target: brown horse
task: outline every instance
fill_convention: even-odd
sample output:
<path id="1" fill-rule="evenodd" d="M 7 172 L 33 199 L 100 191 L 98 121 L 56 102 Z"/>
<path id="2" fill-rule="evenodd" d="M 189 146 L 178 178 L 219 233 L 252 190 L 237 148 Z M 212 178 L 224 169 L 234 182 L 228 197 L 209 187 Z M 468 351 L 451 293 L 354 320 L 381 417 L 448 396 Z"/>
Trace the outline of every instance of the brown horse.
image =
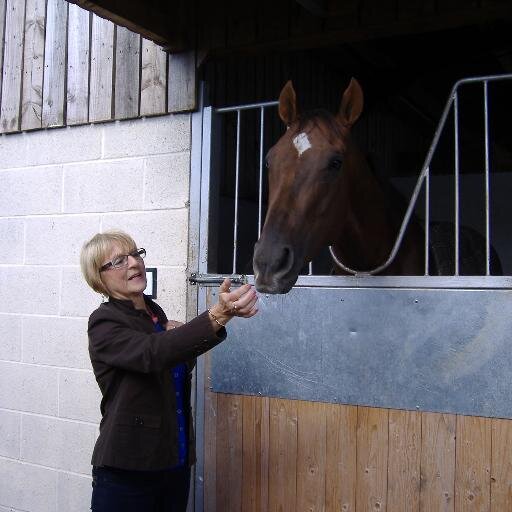
<path id="1" fill-rule="evenodd" d="M 389 256 L 401 225 L 403 214 L 378 182 L 363 154 L 351 138 L 351 128 L 360 116 L 363 106 L 363 93 L 357 81 L 353 78 L 343 95 L 338 115 L 318 110 L 299 115 L 297 111 L 295 90 L 289 80 L 279 96 L 279 116 L 287 126 L 287 131 L 269 151 L 266 160 L 269 173 L 269 204 L 264 227 L 255 248 L 253 262 L 256 286 L 259 291 L 269 293 L 287 293 L 295 283 L 304 264 L 310 262 L 322 247 L 330 245 L 336 257 L 349 267 L 363 272 L 380 266 Z M 422 230 L 413 221 L 406 230 L 400 250 L 393 261 L 383 273 L 391 275 L 420 275 L 424 269 L 423 240 Z"/>

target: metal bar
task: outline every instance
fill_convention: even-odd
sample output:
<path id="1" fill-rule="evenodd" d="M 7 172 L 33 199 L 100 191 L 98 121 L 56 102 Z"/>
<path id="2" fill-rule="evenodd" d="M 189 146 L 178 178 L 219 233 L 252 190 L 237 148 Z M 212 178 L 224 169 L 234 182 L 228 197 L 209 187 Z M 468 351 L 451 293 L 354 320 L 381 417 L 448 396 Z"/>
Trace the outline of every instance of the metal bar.
<path id="1" fill-rule="evenodd" d="M 429 268 L 430 228 L 430 209 L 429 205 L 430 201 L 430 167 L 428 167 L 425 178 L 425 224 L 424 228 L 425 234 L 425 275 L 428 276 L 429 274 Z"/>
<path id="2" fill-rule="evenodd" d="M 239 181 L 240 148 L 240 132 L 241 112 L 239 109 L 237 112 L 237 124 L 236 147 L 236 158 L 235 181 L 235 199 L 234 222 L 234 227 L 233 250 L 233 268 L 232 273 L 235 274 L 236 272 L 236 263 L 237 241 L 238 215 L 238 203 Z"/>
<path id="3" fill-rule="evenodd" d="M 238 111 L 253 109 L 257 108 L 261 108 L 277 106 L 279 103 L 279 101 L 271 101 L 267 102 L 255 103 L 251 104 L 234 106 L 228 107 L 224 107 L 215 109 L 215 113 L 224 113 Z"/>
<path id="4" fill-rule="evenodd" d="M 455 205 L 455 218 L 454 235 L 455 245 L 454 250 L 455 254 L 455 270 L 454 275 L 459 277 L 459 224 L 460 220 L 459 215 L 459 185 L 460 187 L 459 178 L 459 142 L 458 119 L 458 94 L 456 91 L 454 98 L 454 145 L 455 143 L 454 152 L 454 177 L 455 195 L 454 199 Z"/>
<path id="5" fill-rule="evenodd" d="M 194 285 L 198 284 L 204 286 L 216 286 L 221 284 L 226 278 L 230 278 L 232 285 L 242 285 L 247 283 L 247 276 L 238 274 L 227 275 L 217 274 L 213 274 L 191 273 L 188 279 L 189 283 Z"/>
<path id="6" fill-rule="evenodd" d="M 512 289 L 512 276 L 436 276 L 432 275 L 426 276 L 370 276 L 366 275 L 340 276 L 320 275 L 314 276 L 300 275 L 293 288 L 301 288 L 322 287 L 335 289 L 344 288 L 350 289 L 359 288 L 418 289 L 431 289 L 435 290 L 448 288 L 453 289 Z M 254 284 L 254 275 L 247 275 L 247 284 Z M 270 294 L 261 294 L 260 299 L 264 300 Z"/>
<path id="7" fill-rule="evenodd" d="M 490 276 L 490 196 L 490 183 L 489 146 L 489 136 L 488 113 L 488 82 L 484 80 L 484 114 L 485 136 L 485 227 L 486 249 L 486 275 Z"/>
<path id="8" fill-rule="evenodd" d="M 209 214 L 208 210 L 211 173 L 211 145 L 212 131 L 213 111 L 211 107 L 206 107 L 203 111 L 202 150 L 201 177 L 200 208 L 199 245 L 200 249 L 199 254 L 199 271 L 206 273 L 208 261 L 208 243 L 209 235 L 208 224 Z"/>
<path id="9" fill-rule="evenodd" d="M 262 201 L 263 179 L 263 162 L 264 140 L 264 107 L 260 107 L 260 150 L 259 173 L 259 184 L 258 207 L 258 239 L 261 233 L 262 213 Z"/>
<path id="10" fill-rule="evenodd" d="M 310 263 L 309 261 L 308 270 L 309 268 L 308 272 L 308 275 L 313 275 L 313 265 L 312 260 Z"/>

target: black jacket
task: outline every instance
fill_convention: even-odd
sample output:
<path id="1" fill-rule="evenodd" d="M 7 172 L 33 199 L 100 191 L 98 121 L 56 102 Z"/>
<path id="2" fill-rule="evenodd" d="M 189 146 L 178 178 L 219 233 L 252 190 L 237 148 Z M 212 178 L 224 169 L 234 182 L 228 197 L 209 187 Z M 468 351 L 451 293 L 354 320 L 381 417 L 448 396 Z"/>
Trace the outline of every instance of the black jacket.
<path id="1" fill-rule="evenodd" d="M 96 379 L 102 393 L 100 433 L 93 452 L 92 465 L 135 470 L 154 470 L 167 468 L 178 464 L 178 441 L 175 392 L 170 369 L 177 364 L 187 362 L 189 370 L 186 385 L 186 400 L 189 411 L 189 465 L 195 461 L 194 442 L 190 404 L 191 370 L 196 358 L 222 341 L 227 336 L 224 328 L 214 333 L 207 311 L 180 327 L 164 332 L 154 333 L 154 323 L 146 312 L 134 308 L 132 301 L 119 300 L 111 298 L 90 315 L 88 328 L 90 357 Z M 163 326 L 167 321 L 166 315 L 156 303 L 145 297 L 150 308 L 158 317 Z"/>

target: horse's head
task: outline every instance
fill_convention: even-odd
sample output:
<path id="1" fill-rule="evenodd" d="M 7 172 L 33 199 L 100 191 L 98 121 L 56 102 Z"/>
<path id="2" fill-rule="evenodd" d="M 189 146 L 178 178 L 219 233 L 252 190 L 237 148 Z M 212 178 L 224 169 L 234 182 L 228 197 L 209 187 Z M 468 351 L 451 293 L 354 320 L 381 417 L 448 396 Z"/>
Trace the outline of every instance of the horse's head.
<path id="1" fill-rule="evenodd" d="M 363 105 L 363 93 L 357 81 L 353 78 L 343 95 L 339 112 L 335 115 L 322 111 L 315 111 L 301 115 L 297 114 L 296 97 L 291 81 L 287 83 L 281 92 L 279 100 L 279 116 L 287 126 L 287 131 L 269 151 L 266 159 L 269 175 L 269 201 L 265 224 L 255 248 L 253 262 L 256 286 L 259 291 L 270 293 L 287 293 L 295 283 L 302 267 L 313 258 L 322 247 L 334 242 L 343 226 L 344 220 L 349 213 L 348 180 L 356 159 L 350 137 L 350 129 L 360 116 Z"/>

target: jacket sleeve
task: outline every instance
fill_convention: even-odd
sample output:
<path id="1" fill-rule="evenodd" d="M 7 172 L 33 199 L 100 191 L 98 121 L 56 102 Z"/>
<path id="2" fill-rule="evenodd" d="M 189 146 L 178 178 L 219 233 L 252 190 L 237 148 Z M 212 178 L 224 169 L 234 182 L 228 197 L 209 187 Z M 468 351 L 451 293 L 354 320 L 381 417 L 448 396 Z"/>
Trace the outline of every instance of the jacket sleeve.
<path id="1" fill-rule="evenodd" d="M 207 311 L 182 326 L 168 331 L 155 333 L 145 333 L 130 327 L 129 323 L 120 318 L 113 318 L 98 310 L 90 316 L 88 331 L 91 360 L 101 362 L 110 366 L 132 371 L 144 373 L 158 372 L 197 357 L 215 346 L 226 338 L 226 330 L 222 329 L 215 333 L 212 327 Z"/>

